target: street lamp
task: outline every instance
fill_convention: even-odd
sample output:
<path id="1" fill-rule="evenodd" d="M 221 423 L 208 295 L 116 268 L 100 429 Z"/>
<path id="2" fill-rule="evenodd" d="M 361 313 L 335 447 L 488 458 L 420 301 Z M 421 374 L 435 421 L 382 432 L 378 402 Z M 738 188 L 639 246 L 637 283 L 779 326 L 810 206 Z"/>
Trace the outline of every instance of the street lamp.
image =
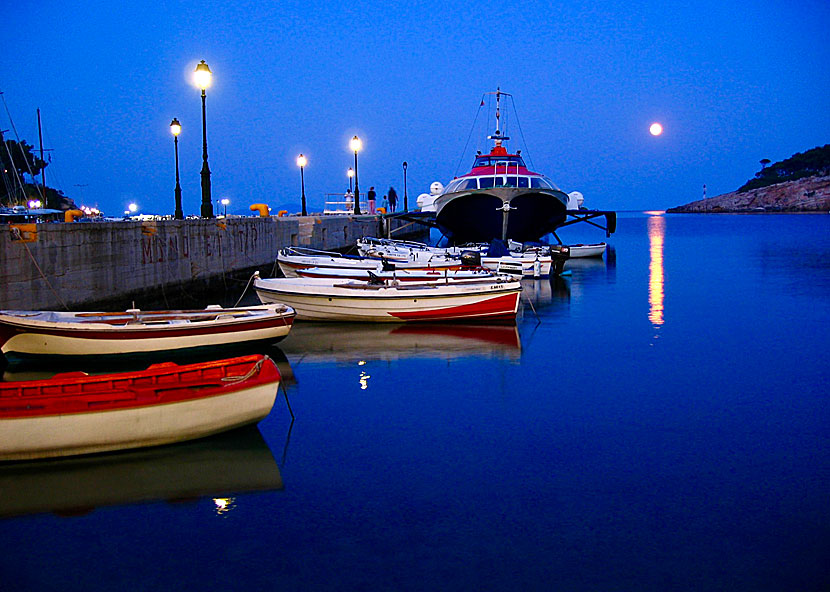
<path id="1" fill-rule="evenodd" d="M 358 152 L 362 147 L 362 143 L 356 134 L 350 141 L 350 147 L 354 154 L 354 178 L 355 182 L 354 187 L 355 187 L 354 196 L 354 214 L 359 215 L 361 214 L 359 202 L 358 167 Z"/>
<path id="2" fill-rule="evenodd" d="M 407 184 L 407 169 L 408 165 L 405 160 L 402 165 L 403 167 L 404 191 L 404 211 L 408 211 L 408 207 Z"/>
<path id="3" fill-rule="evenodd" d="M 348 175 L 350 185 L 349 186 L 349 192 L 352 193 L 353 189 L 353 184 L 354 170 L 350 166 L 347 172 L 347 177 Z"/>
<path id="4" fill-rule="evenodd" d="M 223 217 L 227 218 L 227 206 L 230 202 L 231 201 L 227 198 L 223 198 L 220 203 L 223 205 Z"/>
<path id="5" fill-rule="evenodd" d="M 302 206 L 301 211 L 301 215 L 306 216 L 307 214 L 306 203 L 306 199 L 304 191 L 304 168 L 307 163 L 306 157 L 302 154 L 300 154 L 297 159 L 297 164 L 300 168 L 301 174 L 301 202 Z"/>
<path id="6" fill-rule="evenodd" d="M 175 197 L 175 206 L 174 219 L 180 220 L 183 219 L 182 202 L 179 171 L 178 142 L 178 136 L 181 131 L 181 125 L 177 118 L 173 118 L 170 124 L 170 130 L 174 137 L 175 167 L 175 171 L 176 181 L 174 193 Z"/>
<path id="7" fill-rule="evenodd" d="M 212 73 L 203 59 L 197 66 L 194 75 L 194 80 L 196 84 L 201 90 L 202 114 L 203 148 L 203 165 L 201 171 L 201 187 L 202 191 L 201 214 L 202 218 L 214 218 L 211 198 L 211 192 L 210 171 L 208 165 L 208 158 L 206 132 L 206 107 L 205 109 L 206 95 L 205 90 L 211 83 Z"/>

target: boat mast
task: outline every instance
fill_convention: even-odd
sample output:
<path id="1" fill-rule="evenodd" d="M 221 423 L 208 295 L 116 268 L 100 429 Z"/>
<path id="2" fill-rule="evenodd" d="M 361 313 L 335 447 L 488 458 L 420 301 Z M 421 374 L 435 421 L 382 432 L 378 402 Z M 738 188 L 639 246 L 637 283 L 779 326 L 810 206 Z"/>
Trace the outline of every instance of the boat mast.
<path id="1" fill-rule="evenodd" d="M 495 147 L 500 147 L 503 141 L 509 140 L 510 138 L 501 134 L 500 127 L 500 99 L 502 95 L 508 95 L 508 93 L 504 93 L 500 91 L 500 87 L 497 87 L 497 91 L 494 93 L 496 96 L 496 110 L 495 114 L 496 120 L 496 128 L 494 134 L 487 137 L 495 141 Z"/>
<path id="2" fill-rule="evenodd" d="M 42 135 L 41 118 L 40 109 L 37 108 L 38 127 L 40 151 L 40 159 L 44 164 L 44 165 L 41 169 L 41 196 L 44 202 L 41 207 L 48 208 L 50 204 L 47 204 L 45 180 L 45 168 L 44 154 Z"/>

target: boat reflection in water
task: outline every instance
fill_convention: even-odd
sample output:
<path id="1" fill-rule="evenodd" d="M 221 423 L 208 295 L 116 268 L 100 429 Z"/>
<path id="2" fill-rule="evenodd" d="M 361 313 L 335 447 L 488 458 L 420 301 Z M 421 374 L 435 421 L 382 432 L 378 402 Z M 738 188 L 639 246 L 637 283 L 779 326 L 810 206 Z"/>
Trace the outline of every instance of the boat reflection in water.
<path id="1" fill-rule="evenodd" d="M 256 426 L 249 426 L 186 443 L 120 452 L 43 461 L 6 463 L 0 464 L 0 518 L 49 512 L 68 516 L 85 514 L 99 507 L 163 500 L 176 501 L 213 497 L 217 515 L 231 511 L 241 501 L 233 496 L 246 492 L 283 490 L 283 484 L 278 466 L 270 449 Z"/>
<path id="2" fill-rule="evenodd" d="M 568 260 L 564 269 L 569 273 L 563 276 L 553 275 L 548 279 L 540 280 L 522 279 L 522 298 L 523 308 L 520 312 L 521 318 L 528 319 L 533 317 L 533 311 L 528 309 L 530 303 L 535 310 L 571 303 L 571 300 L 577 301 L 595 284 L 616 282 L 616 252 L 612 246 L 608 245 L 606 252 L 606 260 L 599 258 L 580 258 Z"/>
<path id="3" fill-rule="evenodd" d="M 428 324 L 415 323 L 409 324 L 325 323 L 297 322 L 292 330 L 291 337 L 280 344 L 283 351 L 295 363 L 300 361 L 352 363 L 356 361 L 377 360 L 387 361 L 409 358 L 437 358 L 450 360 L 470 356 L 495 358 L 518 361 L 521 354 L 519 333 L 515 324 L 444 323 Z"/>
<path id="4" fill-rule="evenodd" d="M 656 329 L 664 324 L 664 280 L 663 247 L 665 232 L 665 219 L 662 212 L 645 212 L 652 215 L 648 220 L 648 232 L 650 257 L 649 268 L 649 311 L 648 316 L 649 320 Z"/>

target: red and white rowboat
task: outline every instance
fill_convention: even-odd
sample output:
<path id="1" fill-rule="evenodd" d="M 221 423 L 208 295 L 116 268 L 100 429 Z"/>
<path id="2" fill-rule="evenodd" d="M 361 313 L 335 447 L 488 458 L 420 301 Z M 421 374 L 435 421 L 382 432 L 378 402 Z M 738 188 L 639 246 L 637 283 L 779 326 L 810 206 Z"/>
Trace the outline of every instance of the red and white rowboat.
<path id="1" fill-rule="evenodd" d="M 209 307 L 199 310 L 143 311 L 136 309 L 117 312 L 0 311 L 0 348 L 3 353 L 21 357 L 43 355 L 61 356 L 147 354 L 202 347 L 247 343 L 257 341 L 278 341 L 289 333 L 295 314 L 294 310 L 280 303 L 263 306 L 236 308 Z"/>
<path id="2" fill-rule="evenodd" d="M 362 281 L 343 281 L 327 278 L 276 278 L 255 280 L 254 287 L 262 302 L 285 302 L 294 308 L 301 319 L 328 321 L 400 322 L 405 321 L 490 321 L 496 319 L 516 319 L 521 289 L 520 281 L 500 276 L 488 279 L 451 283 L 430 283 L 383 281 L 377 283 Z"/>
<path id="3" fill-rule="evenodd" d="M 153 365 L 144 371 L 90 376 L 80 372 L 59 374 L 48 380 L 12 382 L 0 382 L 0 461 L 65 456 L 158 445 L 194 439 L 259 421 L 271 412 L 281 375 L 268 356 L 254 355 L 244 357 L 180 366 L 170 362 Z"/>

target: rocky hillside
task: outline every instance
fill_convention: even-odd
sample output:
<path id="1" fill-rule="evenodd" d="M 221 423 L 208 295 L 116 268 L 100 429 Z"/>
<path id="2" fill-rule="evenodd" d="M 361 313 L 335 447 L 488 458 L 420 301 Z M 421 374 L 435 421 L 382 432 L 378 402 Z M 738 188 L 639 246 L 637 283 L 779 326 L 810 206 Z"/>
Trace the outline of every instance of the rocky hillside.
<path id="1" fill-rule="evenodd" d="M 830 176 L 813 176 L 749 190 L 744 192 L 732 192 L 693 202 L 669 209 L 668 212 L 677 213 L 758 212 L 803 212 L 830 211 Z"/>

